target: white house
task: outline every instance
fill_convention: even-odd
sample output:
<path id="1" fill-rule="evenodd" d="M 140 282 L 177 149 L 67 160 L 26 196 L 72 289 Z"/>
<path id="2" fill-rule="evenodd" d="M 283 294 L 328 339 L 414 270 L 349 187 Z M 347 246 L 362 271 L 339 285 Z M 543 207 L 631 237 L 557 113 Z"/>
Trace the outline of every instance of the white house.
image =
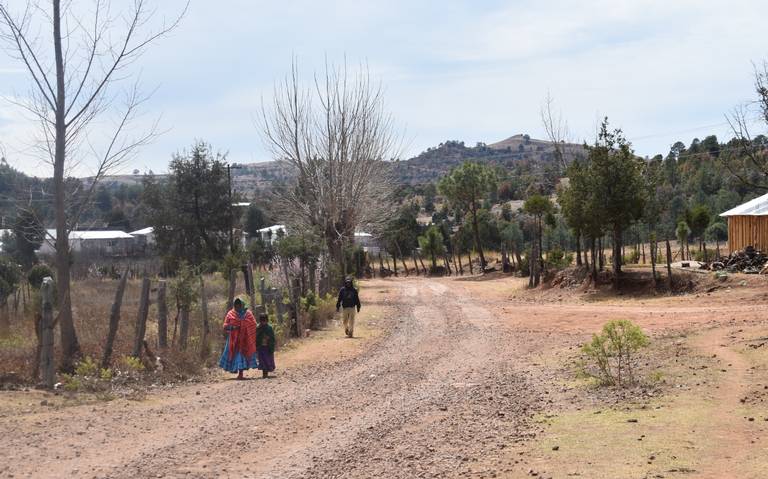
<path id="1" fill-rule="evenodd" d="M 364 251 L 373 255 L 378 254 L 381 250 L 381 246 L 379 242 L 372 234 L 364 232 L 355 232 L 354 237 L 354 243 L 357 245 L 362 247 Z"/>
<path id="2" fill-rule="evenodd" d="M 285 225 L 274 225 L 265 228 L 259 229 L 258 232 L 259 237 L 264 243 L 268 243 L 272 244 L 281 236 L 285 235 L 287 231 Z"/>
<path id="3" fill-rule="evenodd" d="M 81 253 L 97 254 L 107 256 L 125 256 L 129 254 L 134 243 L 134 237 L 131 235 L 122 231 L 109 230 L 105 231 L 70 231 L 69 236 L 70 251 L 77 253 Z M 55 254 L 55 250 L 56 230 L 47 230 L 46 234 L 46 238 L 37 253 L 42 256 L 51 256 Z"/>

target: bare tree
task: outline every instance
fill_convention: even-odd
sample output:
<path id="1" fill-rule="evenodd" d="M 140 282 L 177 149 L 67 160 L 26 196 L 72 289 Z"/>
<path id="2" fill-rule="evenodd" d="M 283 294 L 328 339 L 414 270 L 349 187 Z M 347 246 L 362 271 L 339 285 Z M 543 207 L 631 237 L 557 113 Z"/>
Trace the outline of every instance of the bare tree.
<path id="1" fill-rule="evenodd" d="M 753 136 L 750 125 L 758 121 L 764 125 L 768 125 L 768 61 L 764 61 L 760 67 L 754 66 L 754 85 L 757 96 L 757 100 L 735 108 L 731 114 L 727 116 L 728 121 L 734 134 L 734 147 L 722 152 L 719 156 L 720 161 L 725 165 L 729 172 L 745 185 L 754 188 L 768 190 L 768 142 L 764 136 Z"/>
<path id="2" fill-rule="evenodd" d="M 16 59 L 23 64 L 31 78 L 31 91 L 23 100 L 15 100 L 39 125 L 36 147 L 41 156 L 53 166 L 53 197 L 56 227 L 55 244 L 56 253 L 58 321 L 61 333 L 62 369 L 71 369 L 75 358 L 79 355 L 79 346 L 72 316 L 70 290 L 70 253 L 68 236 L 90 203 L 99 179 L 134 157 L 138 148 L 148 143 L 157 135 L 156 123 L 143 133 L 136 135 L 129 134 L 140 107 L 148 98 L 141 95 L 137 83 L 125 90 L 123 107 L 118 105 L 115 87 L 131 78 L 128 69 L 154 41 L 165 35 L 178 25 L 187 7 L 170 21 L 162 21 L 154 28 L 149 24 L 157 12 L 143 0 L 131 0 L 124 12 L 115 12 L 109 0 L 91 0 L 87 2 L 52 0 L 49 5 L 39 0 L 28 0 L 21 8 L 12 8 L 19 1 L 0 0 L 0 36 Z M 83 189 L 69 190 L 67 178 L 75 167 L 86 162 L 96 165 L 92 182 Z M 94 138 L 97 130 L 111 132 L 102 138 Z M 106 113 L 117 112 L 112 126 Z M 40 32 L 52 29 L 52 36 L 41 37 Z M 91 9 L 81 4 L 88 3 Z"/>
<path id="3" fill-rule="evenodd" d="M 261 118 L 264 139 L 274 156 L 294 173 L 295 183 L 277 195 L 287 224 L 300 230 L 311 229 L 321 232 L 333 262 L 342 267 L 344 247 L 351 243 L 356 228 L 364 226 L 375 230 L 386 221 L 392 209 L 391 196 L 390 160 L 398 153 L 398 137 L 394 134 L 391 116 L 385 112 L 381 86 L 373 84 L 367 68 L 351 73 L 345 64 L 340 67 L 327 64 L 323 73 L 315 75 L 312 87 L 302 87 L 295 60 L 289 75 L 276 87 L 271 108 L 262 106 Z"/>
<path id="4" fill-rule="evenodd" d="M 563 172 L 565 172 L 568 164 L 566 156 L 566 148 L 565 143 L 568 141 L 569 133 L 567 122 L 562 118 L 562 113 L 553 111 L 554 101 L 548 91 L 544 101 L 541 107 L 540 112 L 541 120 L 547 136 L 553 147 L 556 159 Z"/>

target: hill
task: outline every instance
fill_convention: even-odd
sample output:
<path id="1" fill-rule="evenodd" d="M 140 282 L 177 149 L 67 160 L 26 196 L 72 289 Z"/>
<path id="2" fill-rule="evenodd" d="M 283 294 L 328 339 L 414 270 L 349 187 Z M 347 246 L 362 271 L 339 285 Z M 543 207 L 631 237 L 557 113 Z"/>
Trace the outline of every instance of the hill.
<path id="1" fill-rule="evenodd" d="M 399 183 L 409 185 L 423 184 L 435 181 L 465 161 L 478 161 L 512 170 L 541 174 L 547 169 L 556 167 L 554 149 L 550 142 L 530 138 L 528 135 L 519 134 L 489 145 L 479 143 L 473 147 L 468 147 L 461 141 L 448 141 L 407 160 L 398 162 L 395 167 L 396 177 Z M 582 145 L 572 144 L 563 144 L 569 155 L 580 154 L 584 151 Z"/>

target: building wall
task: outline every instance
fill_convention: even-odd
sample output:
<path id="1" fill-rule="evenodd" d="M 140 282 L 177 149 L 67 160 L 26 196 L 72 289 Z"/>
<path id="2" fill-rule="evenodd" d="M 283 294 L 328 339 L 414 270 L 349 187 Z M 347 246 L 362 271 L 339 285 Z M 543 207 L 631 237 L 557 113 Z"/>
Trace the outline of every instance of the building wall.
<path id="1" fill-rule="evenodd" d="M 757 250 L 768 251 L 768 216 L 730 216 L 728 219 L 728 245 L 731 252 L 742 250 L 748 246 L 754 246 Z"/>

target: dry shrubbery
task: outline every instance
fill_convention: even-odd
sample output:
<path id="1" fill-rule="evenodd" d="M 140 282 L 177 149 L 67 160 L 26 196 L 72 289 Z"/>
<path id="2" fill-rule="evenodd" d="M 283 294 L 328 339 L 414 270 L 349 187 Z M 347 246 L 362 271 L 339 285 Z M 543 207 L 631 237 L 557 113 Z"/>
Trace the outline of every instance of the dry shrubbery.
<path id="1" fill-rule="evenodd" d="M 100 377 L 89 368 L 96 358 L 101 358 L 108 331 L 110 311 L 119 280 L 97 279 L 88 279 L 73 283 L 72 296 L 74 318 L 83 357 L 78 365 L 78 370 L 70 377 L 60 377 L 64 386 L 69 379 L 70 388 L 77 389 L 78 381 L 86 391 L 94 377 Z M 145 338 L 152 352 L 162 358 L 162 377 L 167 380 L 187 378 L 200 373 L 204 367 L 213 363 L 209 355 L 202 357 L 200 351 L 202 331 L 201 313 L 198 305 L 190 312 L 190 337 L 187 351 L 178 351 L 173 342 L 174 338 L 178 341 L 177 309 L 172 296 L 168 298 L 169 317 L 168 321 L 169 349 L 161 351 L 157 345 L 157 310 L 156 296 L 157 282 L 153 280 L 149 313 Z M 16 312 L 10 311 L 11 334 L 0 339 L 0 387 L 33 384 L 37 381 L 32 376 L 37 345 L 34 324 L 36 305 L 27 300 Z M 132 350 L 136 319 L 138 315 L 141 281 L 137 279 L 127 283 L 121 310 L 120 321 L 110 367 L 115 373 L 135 369 L 123 367 Z M 210 325 L 212 333 L 209 337 L 212 356 L 220 349 L 222 342 L 221 335 L 217 334 L 220 321 L 224 314 L 227 291 L 227 282 L 217 275 L 206 278 Z M 154 359 L 143 357 L 143 362 L 146 370 L 157 369 Z M 59 349 L 59 336 L 56 330 L 55 349 Z M 118 378 L 119 374 L 114 374 L 112 380 Z"/>

